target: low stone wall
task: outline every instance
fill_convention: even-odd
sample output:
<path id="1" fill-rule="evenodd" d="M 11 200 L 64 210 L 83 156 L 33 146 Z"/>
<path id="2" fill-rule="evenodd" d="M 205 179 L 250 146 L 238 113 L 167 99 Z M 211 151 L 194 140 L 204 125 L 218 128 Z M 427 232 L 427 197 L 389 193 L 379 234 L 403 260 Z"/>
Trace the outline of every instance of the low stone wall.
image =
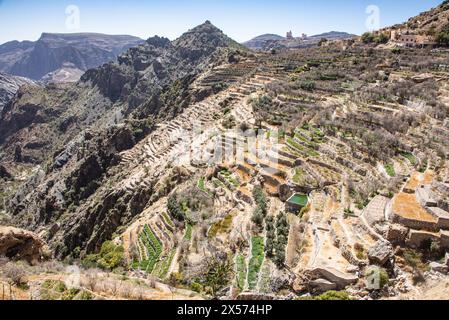
<path id="1" fill-rule="evenodd" d="M 227 187 L 231 190 L 234 191 L 236 190 L 236 187 L 227 179 L 220 173 L 218 173 L 217 176 L 218 180 L 219 180 Z"/>
<path id="2" fill-rule="evenodd" d="M 366 176 L 367 172 L 364 168 L 350 161 L 339 156 L 335 160 L 342 165 L 353 171 L 362 176 Z"/>
<path id="3" fill-rule="evenodd" d="M 342 255 L 345 259 L 353 265 L 357 266 L 362 267 L 366 266 L 366 262 L 357 258 L 354 254 L 352 248 L 352 246 L 347 243 L 346 239 L 341 237 L 336 233 L 332 224 L 330 226 L 330 234 L 334 244 L 337 248 L 339 248 Z"/>
<path id="4" fill-rule="evenodd" d="M 436 207 L 438 202 L 431 198 L 433 197 L 432 196 L 429 185 L 425 187 L 421 187 L 416 190 L 416 198 L 419 203 L 424 207 Z"/>
<path id="5" fill-rule="evenodd" d="M 321 166 L 328 169 L 336 172 L 340 174 L 343 174 L 342 170 L 331 165 L 324 163 L 323 162 L 311 159 L 309 159 L 308 162 Z"/>
<path id="6" fill-rule="evenodd" d="M 438 220 L 437 224 L 439 228 L 447 230 L 449 230 L 449 213 L 437 207 L 432 207 L 430 208 L 426 208 L 427 211 L 438 219 Z"/>
<path id="7" fill-rule="evenodd" d="M 409 232 L 409 229 L 401 225 L 397 224 L 391 224 L 388 229 L 386 235 L 386 239 L 392 243 L 393 244 L 401 244 L 405 243 L 406 240 Z"/>
<path id="8" fill-rule="evenodd" d="M 310 166 L 306 161 L 304 164 L 304 166 L 307 171 L 307 173 L 311 175 L 321 186 L 323 186 L 325 185 L 327 181 L 317 172 L 312 168 Z"/>
<path id="9" fill-rule="evenodd" d="M 251 176 L 256 174 L 257 173 L 253 170 L 251 170 L 251 169 L 240 164 L 237 165 L 238 169 L 246 173 Z"/>
<path id="10" fill-rule="evenodd" d="M 304 186 L 301 186 L 294 184 L 294 186 L 293 188 L 295 192 L 300 193 L 309 194 L 315 190 L 319 189 L 317 188 L 308 187 Z"/>
<path id="11" fill-rule="evenodd" d="M 374 226 L 377 223 L 381 223 L 385 221 L 385 212 L 389 199 L 380 195 L 378 195 L 373 199 L 363 211 L 363 215 L 370 226 Z"/>
<path id="12" fill-rule="evenodd" d="M 409 234 L 406 240 L 406 245 L 414 248 L 418 248 L 430 241 L 435 241 L 440 242 L 440 237 L 438 234 L 425 231 L 417 230 L 410 230 Z"/>
<path id="13" fill-rule="evenodd" d="M 269 152 L 267 153 L 267 157 L 271 162 L 278 163 L 285 166 L 290 167 L 294 167 L 294 160 L 290 160 L 286 159 L 283 157 L 277 157 L 273 154 Z"/>
<path id="14" fill-rule="evenodd" d="M 391 212 L 392 216 L 393 223 L 397 223 L 410 228 L 420 230 L 426 230 L 432 232 L 438 232 L 440 228 L 436 222 L 425 221 L 406 218 L 397 214 L 393 211 Z"/>
<path id="15" fill-rule="evenodd" d="M 239 190 L 238 190 L 236 195 L 237 199 L 238 199 L 245 202 L 246 203 L 250 205 L 254 204 L 253 203 L 252 198 L 246 194 Z"/>
<path id="16" fill-rule="evenodd" d="M 284 157 L 292 159 L 293 161 L 297 160 L 298 157 L 295 156 L 287 152 L 280 150 L 282 149 L 277 149 L 279 150 L 276 150 L 279 154 L 280 155 Z"/>
<path id="17" fill-rule="evenodd" d="M 272 185 L 278 186 L 279 185 L 279 181 L 272 176 L 267 174 L 261 173 L 261 175 L 264 179 L 267 182 Z"/>
<path id="18" fill-rule="evenodd" d="M 441 231 L 440 234 L 440 243 L 442 248 L 447 249 L 449 248 L 449 231 Z"/>
<path id="19" fill-rule="evenodd" d="M 435 182 L 434 181 L 434 185 L 436 189 L 441 190 L 441 192 L 448 194 L 449 194 L 449 183 Z"/>

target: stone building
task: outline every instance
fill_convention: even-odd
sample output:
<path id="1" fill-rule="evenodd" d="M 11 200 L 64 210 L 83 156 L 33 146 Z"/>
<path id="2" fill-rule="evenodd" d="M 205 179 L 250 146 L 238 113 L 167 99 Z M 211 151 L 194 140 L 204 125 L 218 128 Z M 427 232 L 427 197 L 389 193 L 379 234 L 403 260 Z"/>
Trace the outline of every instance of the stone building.
<path id="1" fill-rule="evenodd" d="M 410 32 L 406 31 L 405 32 L 400 30 L 394 30 L 392 31 L 391 32 L 391 41 L 395 42 L 401 45 L 409 47 L 431 47 L 435 45 L 436 45 L 436 43 L 433 38 L 433 37 L 425 35 L 421 35 L 411 34 Z"/>

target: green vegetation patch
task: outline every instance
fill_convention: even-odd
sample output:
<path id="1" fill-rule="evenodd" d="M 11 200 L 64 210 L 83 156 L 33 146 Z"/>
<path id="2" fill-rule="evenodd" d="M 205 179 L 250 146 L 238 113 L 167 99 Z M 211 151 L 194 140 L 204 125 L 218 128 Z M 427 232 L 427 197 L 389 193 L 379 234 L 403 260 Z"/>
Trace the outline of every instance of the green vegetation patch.
<path id="1" fill-rule="evenodd" d="M 295 184 L 299 184 L 303 181 L 303 177 L 305 174 L 304 170 L 301 168 L 298 167 L 294 169 L 294 172 L 293 181 Z"/>
<path id="2" fill-rule="evenodd" d="M 318 296 L 312 297 L 299 298 L 298 300 L 315 300 L 320 301 L 327 300 L 344 301 L 351 300 L 348 293 L 344 291 L 328 291 Z"/>
<path id="3" fill-rule="evenodd" d="M 197 186 L 199 189 L 209 196 L 211 196 L 211 192 L 207 189 L 206 185 L 206 181 L 204 177 L 203 177 L 199 179 Z"/>
<path id="4" fill-rule="evenodd" d="M 233 216 L 234 215 L 230 214 L 225 217 L 225 218 L 220 220 L 213 224 L 209 230 L 208 234 L 208 238 L 211 239 L 215 237 L 218 234 L 226 233 L 230 231 L 231 229 L 233 218 Z"/>
<path id="5" fill-rule="evenodd" d="M 290 137 L 291 138 L 287 138 L 286 142 L 287 146 L 288 146 L 294 150 L 298 151 L 300 154 L 304 154 L 311 157 L 318 157 L 319 155 L 316 151 L 302 145 L 295 141 L 295 139 Z"/>
<path id="6" fill-rule="evenodd" d="M 236 257 L 236 262 L 235 260 L 236 266 L 236 275 L 237 285 L 241 291 L 245 289 L 246 278 L 247 274 L 247 267 L 245 258 L 242 254 L 238 254 Z"/>
<path id="7" fill-rule="evenodd" d="M 387 173 L 390 177 L 395 177 L 396 175 L 395 168 L 394 170 L 394 165 L 390 163 L 391 164 L 385 164 L 384 166 Z"/>
<path id="8" fill-rule="evenodd" d="M 162 216 L 165 223 L 172 228 L 176 227 L 175 226 L 173 222 L 170 217 L 169 217 L 167 213 L 163 212 L 165 213 L 162 213 Z"/>
<path id="9" fill-rule="evenodd" d="M 414 166 L 418 163 L 417 158 L 411 153 L 404 152 L 403 154 L 402 152 L 402 156 L 404 157 Z"/>
<path id="10" fill-rule="evenodd" d="M 185 235 L 184 234 L 184 239 L 188 241 L 191 241 L 192 237 L 192 234 L 193 228 L 191 224 L 186 224 Z"/>
<path id="11" fill-rule="evenodd" d="M 423 271 L 427 269 L 426 265 L 423 261 L 423 254 L 420 252 L 416 250 L 412 249 L 405 249 L 402 255 L 404 259 L 405 263 L 413 268 L 418 269 Z"/>
<path id="12" fill-rule="evenodd" d="M 170 250 L 169 254 L 162 259 L 157 265 L 153 273 L 153 274 L 161 279 L 165 279 L 168 273 L 168 272 L 173 260 L 176 253 L 176 249 L 174 248 Z"/>
<path id="13" fill-rule="evenodd" d="M 270 265 L 267 260 L 266 260 L 263 265 L 260 277 L 259 286 L 259 291 L 263 293 L 270 293 L 270 281 L 271 269 Z"/>
<path id="14" fill-rule="evenodd" d="M 158 262 L 163 250 L 162 244 L 159 240 L 155 235 L 152 230 L 148 225 L 145 225 L 144 229 L 141 233 L 139 237 L 140 241 L 143 245 L 147 255 L 147 259 L 141 261 L 137 264 L 138 268 L 147 272 L 152 273 L 154 269 L 157 262 Z M 134 263 L 133 266 L 137 266 Z"/>
<path id="15" fill-rule="evenodd" d="M 63 281 L 56 280 L 45 280 L 42 284 L 40 290 L 40 298 L 43 300 L 91 300 L 94 298 L 92 294 L 86 291 L 76 288 L 68 288 Z"/>
<path id="16" fill-rule="evenodd" d="M 253 213 L 252 218 L 252 222 L 261 227 L 263 226 L 263 222 L 266 216 L 267 216 L 267 212 L 268 204 L 267 199 L 261 186 L 256 186 L 253 190 L 253 197 L 255 201 L 256 205 L 256 207 Z"/>
<path id="17" fill-rule="evenodd" d="M 259 275 L 260 270 L 264 260 L 264 237 L 253 237 L 251 240 L 252 248 L 251 253 L 251 257 L 249 262 L 248 271 L 248 276 L 247 278 L 249 290 L 254 290 L 257 286 Z"/>
<path id="18" fill-rule="evenodd" d="M 198 182 L 198 188 L 203 191 L 206 192 L 207 192 L 205 185 L 205 180 L 204 178 L 200 178 Z"/>
<path id="19" fill-rule="evenodd" d="M 237 180 L 232 173 L 227 170 L 222 170 L 220 173 L 230 184 L 237 188 L 241 185 L 240 184 Z"/>
<path id="20" fill-rule="evenodd" d="M 106 241 L 102 246 L 100 252 L 97 254 L 90 254 L 82 261 L 82 265 L 86 268 L 93 268 L 97 267 L 102 269 L 111 271 L 119 267 L 125 267 L 124 250 L 123 246 L 116 245 L 111 241 Z"/>

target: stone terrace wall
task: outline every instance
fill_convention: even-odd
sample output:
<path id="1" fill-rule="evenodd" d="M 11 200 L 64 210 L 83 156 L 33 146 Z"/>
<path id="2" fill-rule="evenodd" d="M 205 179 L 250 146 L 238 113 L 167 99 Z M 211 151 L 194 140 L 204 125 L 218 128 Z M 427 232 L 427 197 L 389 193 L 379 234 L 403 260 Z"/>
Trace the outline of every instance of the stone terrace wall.
<path id="1" fill-rule="evenodd" d="M 438 232 L 440 228 L 436 222 L 427 221 L 423 221 L 409 218 L 406 218 L 397 214 L 393 211 L 392 214 L 393 222 L 394 222 L 413 229 L 424 230 L 435 232 Z"/>

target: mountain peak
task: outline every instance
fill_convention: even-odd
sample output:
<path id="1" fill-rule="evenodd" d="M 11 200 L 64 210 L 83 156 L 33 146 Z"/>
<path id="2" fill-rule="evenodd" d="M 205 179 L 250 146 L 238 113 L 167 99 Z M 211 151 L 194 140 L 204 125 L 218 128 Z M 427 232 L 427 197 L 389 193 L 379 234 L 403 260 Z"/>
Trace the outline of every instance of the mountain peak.
<path id="1" fill-rule="evenodd" d="M 187 48 L 194 50 L 208 48 L 212 51 L 219 47 L 227 47 L 234 42 L 234 41 L 225 35 L 220 29 L 215 26 L 208 20 L 206 22 L 191 29 L 182 35 L 181 37 L 174 41 L 174 45 L 177 46 Z"/>
<path id="2" fill-rule="evenodd" d="M 222 30 L 221 30 L 211 23 L 211 21 L 207 20 L 204 23 L 197 26 L 187 32 L 188 33 L 223 33 Z"/>

